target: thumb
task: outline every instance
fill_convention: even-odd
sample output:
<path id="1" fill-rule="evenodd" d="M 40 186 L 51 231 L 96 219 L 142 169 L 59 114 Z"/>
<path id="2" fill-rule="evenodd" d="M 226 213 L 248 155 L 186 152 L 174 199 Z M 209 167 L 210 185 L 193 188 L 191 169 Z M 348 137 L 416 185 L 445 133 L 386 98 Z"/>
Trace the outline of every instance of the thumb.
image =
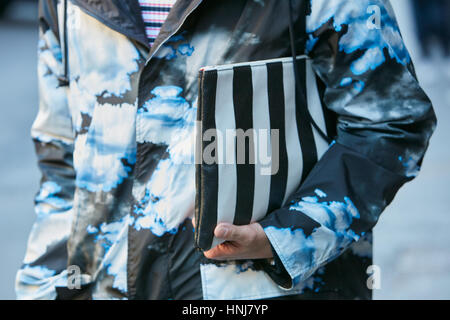
<path id="1" fill-rule="evenodd" d="M 245 239 L 247 234 L 245 230 L 246 230 L 245 226 L 238 226 L 228 223 L 221 223 L 216 226 L 214 233 L 214 235 L 218 238 L 229 241 L 241 241 Z"/>

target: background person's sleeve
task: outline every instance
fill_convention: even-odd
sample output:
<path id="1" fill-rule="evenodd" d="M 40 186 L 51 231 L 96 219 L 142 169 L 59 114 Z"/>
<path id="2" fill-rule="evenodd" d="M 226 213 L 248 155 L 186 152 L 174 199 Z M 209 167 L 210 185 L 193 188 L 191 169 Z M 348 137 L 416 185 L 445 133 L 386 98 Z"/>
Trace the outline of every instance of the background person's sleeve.
<path id="1" fill-rule="evenodd" d="M 35 207 L 36 219 L 31 231 L 23 264 L 16 276 L 16 293 L 18 299 L 52 299 L 56 298 L 55 286 L 67 286 L 67 252 L 66 247 L 71 225 L 74 188 L 73 149 L 74 134 L 72 130 L 71 118 L 68 108 L 66 91 L 67 87 L 61 86 L 58 78 L 64 74 L 61 47 L 57 36 L 51 27 L 52 22 L 41 19 L 40 24 L 38 54 L 39 110 L 31 131 L 38 160 L 38 164 L 42 174 L 40 189 L 35 198 Z M 49 11 L 53 8 L 44 7 Z M 41 1 L 41 7 L 46 1 Z M 54 21 L 53 26 L 58 24 Z"/>
<path id="2" fill-rule="evenodd" d="M 309 54 L 313 59 L 314 70 L 324 85 L 323 99 L 326 106 L 337 118 L 335 141 L 319 161 L 286 206 L 268 215 L 261 223 L 275 253 L 276 267 L 268 272 L 279 285 L 288 287 L 306 279 L 320 267 L 336 258 L 348 247 L 375 226 L 383 210 L 393 199 L 399 188 L 417 175 L 431 136 L 436 124 L 435 116 L 431 103 L 417 82 L 410 57 L 403 43 L 390 3 L 386 1 L 345 1 L 313 0 L 311 14 L 307 19 L 308 45 Z M 379 9 L 380 14 L 379 29 L 376 20 L 368 20 Z"/>

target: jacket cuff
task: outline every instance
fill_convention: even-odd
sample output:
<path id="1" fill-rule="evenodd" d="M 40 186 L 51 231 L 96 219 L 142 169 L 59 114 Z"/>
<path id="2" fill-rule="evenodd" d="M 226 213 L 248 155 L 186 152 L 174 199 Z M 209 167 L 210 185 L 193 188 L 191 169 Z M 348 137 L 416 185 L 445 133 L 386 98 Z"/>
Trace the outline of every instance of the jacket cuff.
<path id="1" fill-rule="evenodd" d="M 265 259 L 258 261 L 263 270 L 281 289 L 285 290 L 289 290 L 293 288 L 293 283 L 292 279 L 284 266 L 272 244 L 271 243 L 271 247 L 273 258 L 269 259 Z"/>
<path id="2" fill-rule="evenodd" d="M 274 258 L 271 264 L 267 263 L 263 269 L 268 275 L 281 289 L 288 290 L 292 289 L 296 284 L 309 278 L 323 263 L 313 264 L 311 259 L 301 259 L 302 256 L 307 257 L 312 249 L 310 246 L 298 246 L 293 244 L 305 243 L 303 232 L 294 232 L 288 229 L 274 227 L 273 219 L 275 211 L 271 217 L 260 222 L 266 235 L 270 242 Z M 309 263 L 304 262 L 309 261 Z"/>

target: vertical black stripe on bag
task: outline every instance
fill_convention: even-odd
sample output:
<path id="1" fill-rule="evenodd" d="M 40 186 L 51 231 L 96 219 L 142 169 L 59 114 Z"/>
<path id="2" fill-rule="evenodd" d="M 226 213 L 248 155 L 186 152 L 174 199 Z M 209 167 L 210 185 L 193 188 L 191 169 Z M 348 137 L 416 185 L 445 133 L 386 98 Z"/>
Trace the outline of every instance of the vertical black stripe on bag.
<path id="1" fill-rule="evenodd" d="M 301 92 L 296 89 L 296 103 L 297 125 L 300 143 L 302 151 L 303 164 L 302 181 L 307 177 L 318 160 L 317 149 L 311 123 L 308 121 L 309 117 L 307 107 L 308 109 L 307 101 L 301 96 Z M 297 60 L 298 72 L 300 83 L 296 85 L 302 86 L 303 92 L 306 92 L 306 63 L 305 59 Z"/>
<path id="2" fill-rule="evenodd" d="M 269 213 L 281 207 L 286 190 L 286 186 L 288 174 L 288 159 L 286 147 L 285 120 L 285 100 L 283 80 L 283 66 L 282 62 L 276 62 L 267 64 L 268 82 L 268 92 L 270 120 L 271 129 L 275 129 L 279 130 L 279 141 L 276 142 L 279 144 L 278 152 L 279 164 L 279 168 L 277 173 L 271 176 L 270 194 L 268 210 Z M 272 157 L 276 151 L 272 143 Z"/>
<path id="3" fill-rule="evenodd" d="M 245 225 L 251 222 L 253 207 L 255 171 L 255 165 L 250 162 L 251 157 L 255 158 L 254 141 L 255 136 L 251 139 L 245 138 L 245 154 L 243 154 L 239 147 L 239 141 L 240 137 L 238 137 L 236 143 L 237 192 L 235 214 L 233 223 L 236 225 Z M 253 96 L 252 71 L 250 66 L 234 67 L 233 84 L 233 98 L 236 126 L 236 130 L 242 129 L 245 133 L 249 129 L 253 129 L 253 119 L 252 115 L 253 109 Z M 244 155 L 245 163 L 239 163 L 239 161 Z"/>
<path id="4" fill-rule="evenodd" d="M 201 215 L 201 219 L 197 219 L 199 231 L 199 242 L 198 244 L 200 248 L 209 248 L 213 240 L 213 231 L 217 223 L 218 182 L 218 165 L 217 161 L 207 165 L 202 157 L 200 182 L 201 190 L 200 195 L 201 197 L 200 202 L 202 206 L 200 209 Z M 215 116 L 217 80 L 218 78 L 216 70 L 212 70 L 205 73 L 201 85 L 200 110 L 202 114 L 202 135 L 201 139 L 202 151 L 209 145 L 215 142 L 217 146 L 217 140 L 211 141 L 206 141 L 202 138 L 205 131 L 216 128 Z M 217 160 L 217 150 L 215 156 Z M 208 180 L 208 183 L 203 183 Z"/>

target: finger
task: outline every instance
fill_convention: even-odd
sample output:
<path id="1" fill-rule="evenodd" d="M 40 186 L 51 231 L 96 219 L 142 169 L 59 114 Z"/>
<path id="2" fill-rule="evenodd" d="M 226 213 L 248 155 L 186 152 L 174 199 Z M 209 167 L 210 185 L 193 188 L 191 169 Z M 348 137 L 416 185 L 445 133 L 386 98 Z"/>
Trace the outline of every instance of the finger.
<path id="1" fill-rule="evenodd" d="M 219 249 L 218 246 L 214 247 L 214 248 L 204 252 L 204 256 L 209 259 L 215 260 L 224 259 L 225 257 L 225 256 L 222 251 L 222 250 Z"/>
<path id="2" fill-rule="evenodd" d="M 196 226 L 195 215 L 192 219 L 192 221 L 191 221 L 194 228 L 195 230 Z"/>
<path id="3" fill-rule="evenodd" d="M 218 260 L 225 260 L 230 259 L 234 257 L 239 254 L 239 249 L 229 243 L 222 243 L 213 248 L 209 250 L 204 252 L 205 257 L 209 259 Z"/>
<path id="4" fill-rule="evenodd" d="M 246 226 L 238 226 L 227 223 L 221 223 L 216 226 L 216 227 L 214 231 L 214 234 L 217 238 L 229 241 L 235 241 L 240 242 L 244 241 L 248 238 L 248 234 L 249 230 Z"/>

